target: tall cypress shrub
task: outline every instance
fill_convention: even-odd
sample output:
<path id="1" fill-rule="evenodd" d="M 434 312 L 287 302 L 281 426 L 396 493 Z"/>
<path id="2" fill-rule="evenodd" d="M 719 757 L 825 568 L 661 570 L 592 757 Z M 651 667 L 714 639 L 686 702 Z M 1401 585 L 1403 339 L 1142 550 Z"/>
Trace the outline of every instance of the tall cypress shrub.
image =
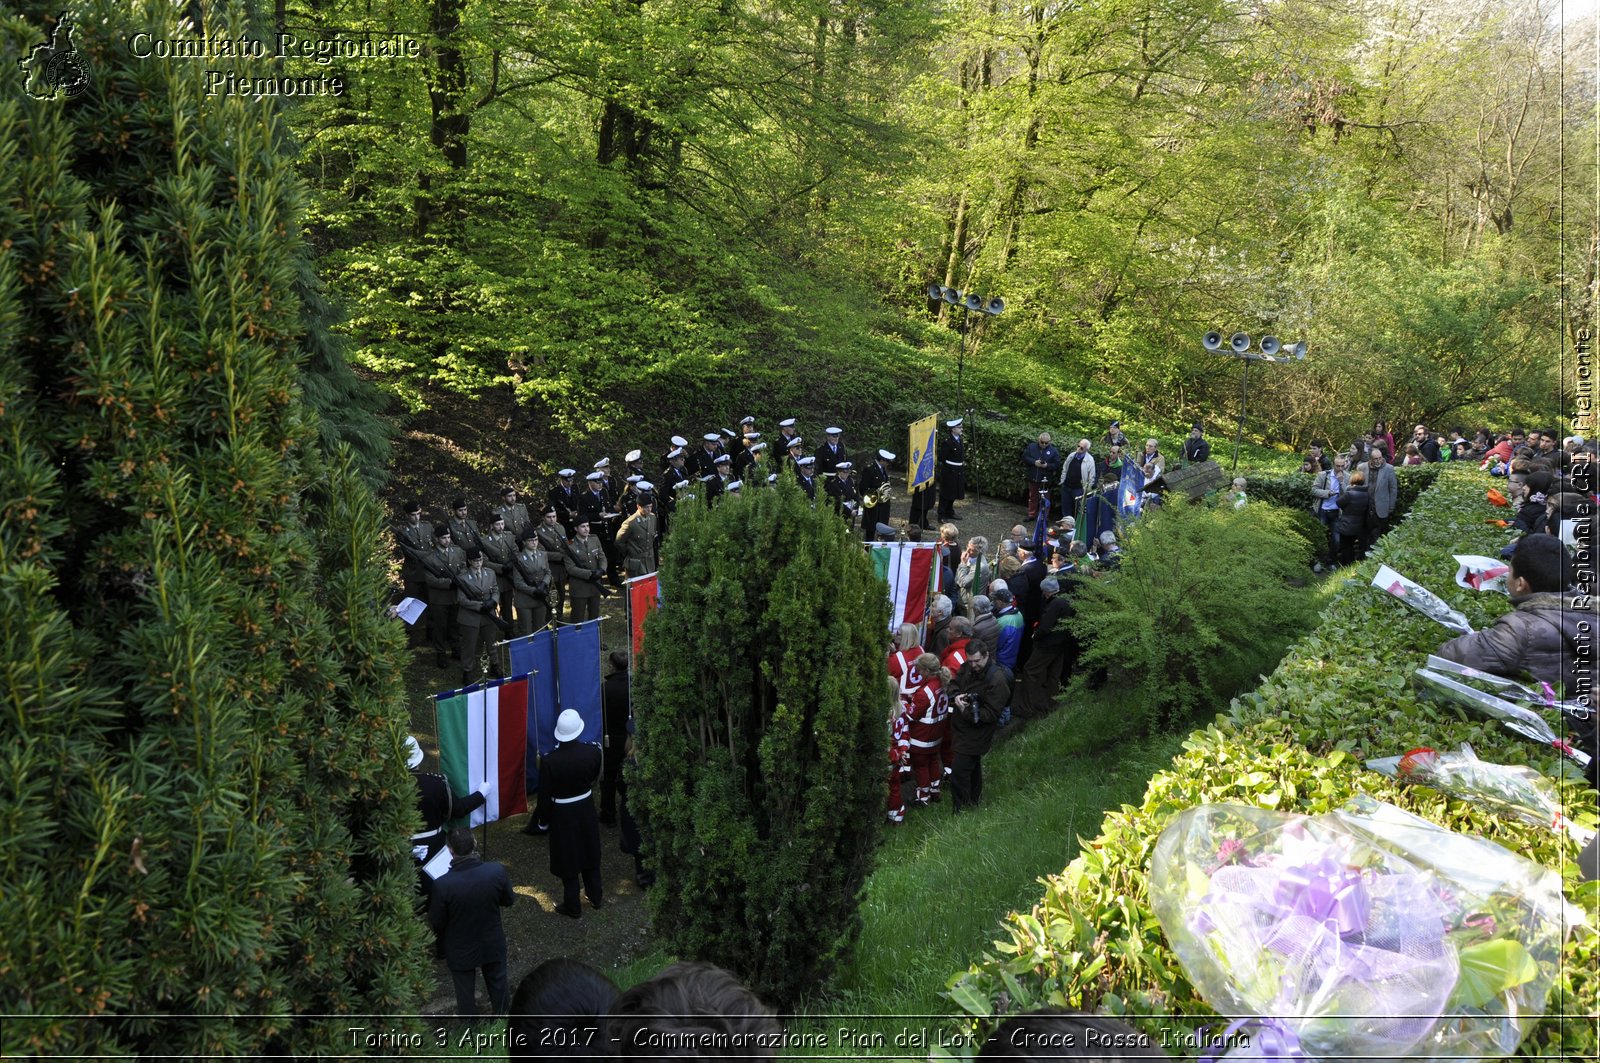
<path id="1" fill-rule="evenodd" d="M 0 721 L 0 876 L 8 902 L 0 926 L 0 1045 L 6 1052 L 178 1055 L 311 1054 L 350 1044 L 346 1021 L 305 1020 L 307 1015 L 412 1011 L 431 977 L 422 928 L 413 915 L 408 837 L 417 814 L 398 746 L 405 718 L 401 631 L 382 611 L 387 589 L 381 513 L 349 450 L 326 451 L 300 384 L 307 357 L 295 285 L 306 256 L 299 237 L 299 193 L 270 104 L 202 93 L 202 63 L 136 61 L 126 42 L 139 29 L 167 39 L 181 35 L 168 4 L 95 2 L 80 12 L 73 41 L 93 84 L 76 99 L 29 99 L 17 63 L 48 35 L 57 7 L 27 4 L 24 18 L 0 15 Z"/>
<path id="2" fill-rule="evenodd" d="M 658 880 L 650 895 L 656 931 L 670 951 L 726 965 L 772 1003 L 787 1007 L 821 984 L 845 957 L 859 930 L 859 898 L 883 820 L 889 702 L 883 660 L 889 611 L 885 591 L 859 541 L 825 505 L 814 508 L 787 474 L 775 489 L 725 497 L 713 509 L 689 505 L 679 510 L 661 560 L 662 605 L 646 622 L 643 663 L 633 678 L 639 753 L 634 799 L 652 844 Z"/>

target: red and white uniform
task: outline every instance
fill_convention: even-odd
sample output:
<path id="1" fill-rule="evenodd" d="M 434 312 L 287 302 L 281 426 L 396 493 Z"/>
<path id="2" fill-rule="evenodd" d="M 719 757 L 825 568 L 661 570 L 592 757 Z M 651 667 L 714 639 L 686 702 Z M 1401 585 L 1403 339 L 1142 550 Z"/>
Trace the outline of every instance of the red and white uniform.
<path id="1" fill-rule="evenodd" d="M 916 779 L 916 799 L 919 804 L 927 804 L 938 796 L 942 775 L 942 747 L 949 731 L 947 695 L 938 676 L 928 676 L 913 690 L 905 717 L 909 721 L 908 740 L 911 767 Z"/>
<path id="2" fill-rule="evenodd" d="M 888 752 L 889 758 L 887 818 L 892 823 L 904 822 L 905 808 L 902 793 L 902 777 L 909 769 L 908 718 L 903 712 L 896 715 L 891 724 L 891 739 Z"/>
<path id="3" fill-rule="evenodd" d="M 907 650 L 894 650 L 888 655 L 887 668 L 888 674 L 898 682 L 902 700 L 909 692 L 907 677 L 915 671 L 914 662 L 924 651 L 919 647 L 913 647 Z"/>

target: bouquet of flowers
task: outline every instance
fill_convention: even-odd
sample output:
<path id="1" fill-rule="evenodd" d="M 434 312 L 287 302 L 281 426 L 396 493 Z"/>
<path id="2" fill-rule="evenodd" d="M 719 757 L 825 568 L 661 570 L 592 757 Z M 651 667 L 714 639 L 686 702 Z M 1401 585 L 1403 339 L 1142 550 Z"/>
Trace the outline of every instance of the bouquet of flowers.
<path id="1" fill-rule="evenodd" d="M 1464 706 L 1482 714 L 1498 719 L 1510 730 L 1538 743 L 1552 746 L 1585 769 L 1592 758 L 1566 740 L 1564 723 L 1560 735 L 1533 704 L 1535 699 L 1529 688 L 1519 683 L 1430 655 L 1426 666 L 1414 672 L 1414 681 L 1422 692 L 1437 699 Z M 1554 709 L 1559 716 L 1587 720 L 1591 709 L 1583 705 L 1556 701 L 1552 690 L 1546 684 L 1539 698 L 1546 710 Z M 1468 680 L 1496 688 L 1494 694 L 1472 685 Z"/>
<path id="2" fill-rule="evenodd" d="M 1456 575 L 1456 583 L 1465 589 L 1481 591 L 1497 591 L 1507 595 L 1506 577 L 1510 569 L 1506 562 L 1477 555 L 1452 555 L 1460 567 Z"/>
<path id="3" fill-rule="evenodd" d="M 1453 609 L 1435 594 L 1386 565 L 1381 565 L 1371 582 L 1373 586 L 1393 596 L 1449 629 L 1462 634 L 1472 633 L 1472 629 L 1464 615 Z"/>
<path id="4" fill-rule="evenodd" d="M 1505 812 L 1533 825 L 1547 827 L 1559 833 L 1566 832 L 1580 847 L 1594 837 L 1595 831 L 1571 822 L 1563 813 L 1561 795 L 1544 775 L 1524 765 L 1504 765 L 1481 761 L 1467 743 L 1455 752 L 1439 752 L 1427 747 L 1412 750 L 1401 756 L 1369 760 L 1366 767 L 1408 783 L 1419 784 Z"/>
<path id="5" fill-rule="evenodd" d="M 1427 1058 L 1467 1062 L 1510 1055 L 1541 1014 L 1560 960 L 1563 935 L 1583 916 L 1564 902 L 1559 876 L 1485 840 L 1455 833 L 1370 798 L 1360 796 L 1335 814 L 1302 816 L 1237 805 L 1206 805 L 1179 814 L 1157 840 L 1150 885 L 1151 902 L 1168 940 L 1193 985 L 1216 1010 L 1239 1019 L 1217 1043 L 1227 1059 Z"/>

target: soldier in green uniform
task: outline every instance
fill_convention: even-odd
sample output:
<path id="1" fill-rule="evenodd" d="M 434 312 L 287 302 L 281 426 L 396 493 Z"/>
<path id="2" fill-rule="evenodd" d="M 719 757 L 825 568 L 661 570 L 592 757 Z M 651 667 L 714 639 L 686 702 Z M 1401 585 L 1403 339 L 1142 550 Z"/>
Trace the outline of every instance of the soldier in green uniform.
<path id="1" fill-rule="evenodd" d="M 538 530 L 528 528 L 519 539 L 520 550 L 512 560 L 511 571 L 516 613 L 514 632 L 516 636 L 525 636 L 545 627 L 549 620 L 548 602 L 552 584 L 552 571 L 548 555 L 542 547 Z"/>
<path id="2" fill-rule="evenodd" d="M 480 530 L 477 522 L 469 518 L 466 498 L 457 497 L 451 504 L 451 515 L 447 520 L 454 544 L 464 551 L 470 549 L 481 549 L 480 538 Z"/>
<path id="3" fill-rule="evenodd" d="M 607 564 L 603 548 L 599 540 L 590 534 L 590 525 L 587 519 L 579 516 L 573 540 L 566 545 L 566 565 L 572 603 L 571 618 L 574 623 L 598 618 L 600 597 Z"/>
<path id="4" fill-rule="evenodd" d="M 635 498 L 635 512 L 626 518 L 617 532 L 616 542 L 628 578 L 645 575 L 656 570 L 657 519 L 654 513 L 654 487 L 647 481 L 641 481 L 637 486 Z"/>
<path id="5" fill-rule="evenodd" d="M 505 518 L 506 528 L 515 541 L 520 541 L 522 534 L 534 525 L 526 505 L 520 502 L 517 490 L 514 486 L 507 485 L 501 492 L 501 504 L 497 512 Z"/>
<path id="6" fill-rule="evenodd" d="M 433 548 L 433 537 L 432 526 L 422 521 L 422 506 L 420 501 L 413 501 L 406 508 L 405 520 L 394 527 L 393 531 L 403 559 L 402 580 L 405 595 L 423 601 L 427 601 L 427 588 L 422 560 Z M 408 633 L 412 641 L 425 637 L 425 631 L 419 626 L 413 626 Z"/>
<path id="7" fill-rule="evenodd" d="M 482 535 L 480 541 L 486 567 L 495 575 L 498 586 L 497 602 L 501 618 L 510 620 L 513 603 L 513 593 L 511 563 L 517 551 L 517 540 L 506 528 L 506 521 L 502 513 L 494 513 L 490 521 L 490 531 Z"/>
<path id="8" fill-rule="evenodd" d="M 474 549 L 465 552 L 467 568 L 457 575 L 457 623 L 460 642 L 460 662 L 463 686 L 477 679 L 480 646 L 493 652 L 497 629 L 492 619 L 498 587 L 494 573 L 487 568 L 482 550 Z"/>
<path id="9" fill-rule="evenodd" d="M 549 607 L 555 620 L 560 621 L 567 599 L 569 583 L 566 570 L 566 546 L 568 541 L 556 507 L 549 507 L 542 513 L 542 522 L 536 529 L 537 536 L 550 568 L 551 578 Z"/>
<path id="10" fill-rule="evenodd" d="M 457 593 L 453 577 L 465 567 L 464 551 L 453 544 L 451 532 L 447 524 L 438 524 L 433 527 L 433 549 L 423 560 L 428 608 L 430 637 L 435 651 L 436 667 L 447 667 L 452 644 L 457 635 L 455 619 Z"/>

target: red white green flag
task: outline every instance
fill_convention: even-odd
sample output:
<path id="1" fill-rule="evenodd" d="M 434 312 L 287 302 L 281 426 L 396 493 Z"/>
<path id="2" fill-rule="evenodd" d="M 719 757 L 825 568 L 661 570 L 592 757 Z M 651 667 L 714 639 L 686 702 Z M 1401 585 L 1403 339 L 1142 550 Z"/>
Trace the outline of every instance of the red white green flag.
<path id="1" fill-rule="evenodd" d="M 529 685 L 527 676 L 522 676 L 438 696 L 436 703 L 441 766 L 453 793 L 460 797 L 487 790 L 485 806 L 471 813 L 468 825 L 473 827 L 527 811 L 525 779 Z"/>

